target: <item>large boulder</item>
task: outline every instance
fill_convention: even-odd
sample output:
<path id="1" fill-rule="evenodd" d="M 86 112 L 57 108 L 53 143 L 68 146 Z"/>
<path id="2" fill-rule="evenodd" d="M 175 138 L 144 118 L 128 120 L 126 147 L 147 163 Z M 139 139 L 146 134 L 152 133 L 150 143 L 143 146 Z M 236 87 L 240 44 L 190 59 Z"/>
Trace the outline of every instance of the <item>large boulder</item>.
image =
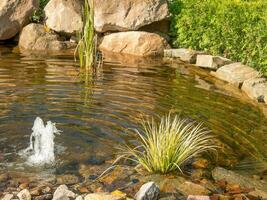
<path id="1" fill-rule="evenodd" d="M 28 23 L 31 15 L 33 14 L 34 10 L 37 10 L 39 6 L 39 0 L 1 0 L 0 3 L 0 40 L 4 40 L 9 39 L 13 37 L 18 33 L 20 32 L 23 27 L 24 26 Z"/>
<path id="2" fill-rule="evenodd" d="M 169 14 L 167 0 L 151 0 L 147 1 L 141 0 L 97 0 L 95 3 L 95 27 L 96 31 L 100 32 L 115 31 L 122 31 L 137 30 L 142 27 L 165 19 L 169 17 Z"/>
<path id="3" fill-rule="evenodd" d="M 82 14 L 82 5 L 83 5 L 81 0 L 50 0 L 44 9 L 46 18 L 46 25 L 51 29 L 57 32 L 68 35 L 75 35 L 78 31 L 82 30 L 83 25 Z"/>
<path id="4" fill-rule="evenodd" d="M 20 35 L 19 42 L 19 49 L 23 51 L 23 50 L 46 51 L 54 51 L 67 49 L 73 47 L 71 43 L 66 41 L 61 41 L 59 36 L 57 34 L 51 33 L 46 31 L 43 25 L 39 24 L 34 24 L 32 23 L 23 28 L 23 29 Z"/>
<path id="5" fill-rule="evenodd" d="M 168 48 L 168 44 L 166 40 L 158 34 L 139 31 L 132 31 L 128 32 L 125 32 L 115 33 L 108 35 L 104 36 L 104 37 L 99 47 L 101 51 L 105 51 L 117 53 L 129 54 L 139 56 L 148 56 L 163 55 L 164 49 Z"/>

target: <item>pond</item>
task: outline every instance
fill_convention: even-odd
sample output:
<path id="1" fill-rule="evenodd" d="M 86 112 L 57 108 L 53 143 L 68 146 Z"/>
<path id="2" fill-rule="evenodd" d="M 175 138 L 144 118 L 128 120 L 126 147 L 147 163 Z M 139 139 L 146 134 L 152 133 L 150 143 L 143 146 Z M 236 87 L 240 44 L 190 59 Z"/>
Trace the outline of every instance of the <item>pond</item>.
<path id="1" fill-rule="evenodd" d="M 112 158 L 117 151 L 118 145 L 130 139 L 126 132 L 127 128 L 140 128 L 140 121 L 143 117 L 162 116 L 170 111 L 190 117 L 204 123 L 219 139 L 222 147 L 218 152 L 217 160 L 213 158 L 213 162 L 219 165 L 228 166 L 249 161 L 263 160 L 267 155 L 267 120 L 259 108 L 246 101 L 240 100 L 215 83 L 205 70 L 192 73 L 195 69 L 184 64 L 170 64 L 155 60 L 148 63 L 140 61 L 134 62 L 118 62 L 117 58 L 107 60 L 92 81 L 87 81 L 86 77 L 79 72 L 79 68 L 72 55 L 49 55 L 37 56 L 12 53 L 12 48 L 0 47 L 0 166 L 0 170 L 4 171 L 31 172 L 39 169 L 34 169 L 26 165 L 24 160 L 17 153 L 29 145 L 29 139 L 34 119 L 38 116 L 46 121 L 50 120 L 57 123 L 57 128 L 63 131 L 62 135 L 56 137 L 56 156 L 57 164 L 52 169 L 48 167 L 47 172 L 57 172 L 64 166 L 82 162 L 90 157 L 101 157 Z"/>

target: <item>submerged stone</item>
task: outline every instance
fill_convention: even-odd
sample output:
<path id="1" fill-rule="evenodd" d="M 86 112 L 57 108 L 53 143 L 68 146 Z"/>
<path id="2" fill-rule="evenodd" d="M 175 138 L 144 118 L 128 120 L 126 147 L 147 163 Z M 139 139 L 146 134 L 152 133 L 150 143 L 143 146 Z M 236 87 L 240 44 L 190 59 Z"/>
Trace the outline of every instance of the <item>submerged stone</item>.
<path id="1" fill-rule="evenodd" d="M 229 184 L 236 184 L 241 185 L 239 186 L 243 188 L 254 189 L 254 188 L 260 190 L 267 192 L 267 182 L 260 180 L 256 180 L 252 178 L 240 175 L 240 174 L 234 172 L 220 167 L 216 167 L 212 172 L 212 175 L 216 182 L 217 181 L 224 180 Z"/>

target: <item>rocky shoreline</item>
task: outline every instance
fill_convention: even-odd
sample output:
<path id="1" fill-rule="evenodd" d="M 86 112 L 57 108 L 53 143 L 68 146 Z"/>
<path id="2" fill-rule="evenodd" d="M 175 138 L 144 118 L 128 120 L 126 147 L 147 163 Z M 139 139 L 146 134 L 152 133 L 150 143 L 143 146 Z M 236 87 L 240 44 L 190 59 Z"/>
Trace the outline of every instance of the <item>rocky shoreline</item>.
<path id="1" fill-rule="evenodd" d="M 153 174 L 149 174 L 140 167 L 131 165 L 121 164 L 111 169 L 105 175 L 98 177 L 101 173 L 110 167 L 113 160 L 108 161 L 94 159 L 90 164 L 80 164 L 77 175 L 66 171 L 64 174 L 55 175 L 51 175 L 42 180 L 38 180 L 38 176 L 34 177 L 17 175 L 11 173 L 1 173 L 0 178 L 0 196 L 2 200 L 13 200 L 17 199 L 22 200 L 66 200 L 70 199 L 83 200 L 124 200 L 128 199 L 145 200 L 189 199 L 194 200 L 200 200 L 205 199 L 210 200 L 218 200 L 267 199 L 267 175 L 263 172 L 261 176 L 243 176 L 237 173 L 218 167 L 212 169 L 207 160 L 203 159 L 199 159 L 194 162 L 190 171 L 183 174 L 176 173 L 167 175 Z"/>

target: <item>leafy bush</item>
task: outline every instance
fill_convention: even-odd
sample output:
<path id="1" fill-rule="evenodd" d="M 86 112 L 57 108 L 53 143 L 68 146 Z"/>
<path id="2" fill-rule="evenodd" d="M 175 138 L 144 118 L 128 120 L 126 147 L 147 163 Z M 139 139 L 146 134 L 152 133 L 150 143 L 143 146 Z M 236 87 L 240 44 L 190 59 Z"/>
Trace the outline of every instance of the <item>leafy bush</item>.
<path id="1" fill-rule="evenodd" d="M 267 7 L 267 0 L 170 0 L 170 9 L 173 15 L 172 22 L 172 35 L 174 38 L 174 45 L 178 47 L 183 47 L 206 51 L 214 55 L 221 55 L 236 61 L 240 61 L 254 67 L 267 75 Z"/>
<path id="2" fill-rule="evenodd" d="M 36 11 L 34 13 L 31 17 L 30 19 L 32 22 L 39 23 L 43 21 L 44 17 L 44 9 L 46 5 L 49 1 L 50 0 L 40 0 L 39 3 L 39 9 Z"/>
<path id="3" fill-rule="evenodd" d="M 210 131 L 203 127 L 202 124 L 183 119 L 178 116 L 173 117 L 169 114 L 161 119 L 159 123 L 156 123 L 155 120 L 143 122 L 143 134 L 137 131 L 137 143 L 126 145 L 121 148 L 122 156 L 136 162 L 144 167 L 147 171 L 152 172 L 166 173 L 178 170 L 182 170 L 183 165 L 193 157 L 203 152 L 216 149 L 216 146 L 213 142 L 213 136 L 209 135 Z"/>

